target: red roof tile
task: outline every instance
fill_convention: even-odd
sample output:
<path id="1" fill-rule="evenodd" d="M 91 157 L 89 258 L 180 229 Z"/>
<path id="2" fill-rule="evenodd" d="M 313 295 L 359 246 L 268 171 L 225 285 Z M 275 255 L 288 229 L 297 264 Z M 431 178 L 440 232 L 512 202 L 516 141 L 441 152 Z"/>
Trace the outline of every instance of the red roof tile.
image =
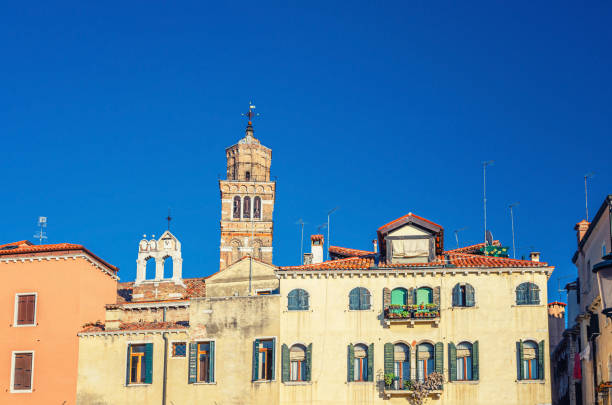
<path id="1" fill-rule="evenodd" d="M 401 221 L 409 217 L 413 217 L 419 219 L 439 228 L 443 228 L 442 226 L 424 218 L 419 216 L 412 213 L 408 213 L 408 214 L 394 220 L 378 228 L 378 231 L 381 232 L 384 228 L 389 227 L 389 226 Z"/>
<path id="2" fill-rule="evenodd" d="M 473 253 L 480 252 L 478 251 L 486 245 L 483 241 L 482 243 L 466 246 L 450 250 L 449 250 L 445 253 Z M 501 246 L 501 244 L 499 240 L 495 240 L 492 242 L 492 246 Z"/>
<path id="3" fill-rule="evenodd" d="M 105 324 L 98 322 L 93 324 L 86 324 L 80 332 L 81 333 L 101 332 L 118 331 L 156 330 L 179 329 L 187 329 L 189 325 L 187 322 L 121 322 L 118 328 L 108 329 Z"/>
<path id="4" fill-rule="evenodd" d="M 311 241 L 322 241 L 324 240 L 324 236 L 321 234 L 314 234 L 316 235 L 311 235 Z"/>
<path id="5" fill-rule="evenodd" d="M 40 253 L 79 250 L 84 252 L 98 261 L 115 273 L 119 270 L 117 267 L 112 265 L 90 251 L 82 245 L 67 243 L 35 245 L 25 239 L 24 241 L 14 242 L 2 245 L 0 245 L 0 255 L 23 255 Z"/>
<path id="6" fill-rule="evenodd" d="M 326 261 L 321 263 L 297 266 L 289 266 L 279 267 L 280 270 L 323 270 L 332 269 L 336 270 L 349 269 L 368 269 L 374 266 L 374 259 L 372 258 L 351 257 L 343 259 Z"/>
<path id="7" fill-rule="evenodd" d="M 329 253 L 347 257 L 355 257 L 371 255 L 375 254 L 375 252 L 356 249 L 340 247 L 336 246 L 329 246 Z"/>

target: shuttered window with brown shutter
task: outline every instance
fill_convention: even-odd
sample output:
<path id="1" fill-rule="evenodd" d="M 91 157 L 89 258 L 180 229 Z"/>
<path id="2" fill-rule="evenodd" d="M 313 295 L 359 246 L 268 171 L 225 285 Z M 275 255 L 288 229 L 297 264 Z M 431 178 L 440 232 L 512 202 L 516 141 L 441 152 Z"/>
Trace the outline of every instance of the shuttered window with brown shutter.
<path id="1" fill-rule="evenodd" d="M 18 295 L 17 304 L 17 325 L 33 325 L 35 321 L 36 295 L 34 294 L 30 294 L 26 295 Z"/>
<path id="2" fill-rule="evenodd" d="M 33 353 L 16 353 L 14 360 L 13 388 L 13 390 L 17 391 L 24 390 L 32 390 L 32 363 Z"/>

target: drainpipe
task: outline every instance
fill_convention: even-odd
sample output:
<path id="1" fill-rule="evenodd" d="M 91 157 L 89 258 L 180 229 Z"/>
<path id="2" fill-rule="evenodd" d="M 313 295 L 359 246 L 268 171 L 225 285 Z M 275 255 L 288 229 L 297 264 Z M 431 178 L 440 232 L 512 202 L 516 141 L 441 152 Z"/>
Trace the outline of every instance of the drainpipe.
<path id="1" fill-rule="evenodd" d="M 167 387 L 167 369 L 168 347 L 168 343 L 167 332 L 164 332 L 162 335 L 164 342 L 164 351 L 163 372 L 163 376 L 162 399 L 162 405 L 166 405 Z M 165 306 L 163 309 L 163 322 L 166 322 L 166 315 L 167 309 Z"/>

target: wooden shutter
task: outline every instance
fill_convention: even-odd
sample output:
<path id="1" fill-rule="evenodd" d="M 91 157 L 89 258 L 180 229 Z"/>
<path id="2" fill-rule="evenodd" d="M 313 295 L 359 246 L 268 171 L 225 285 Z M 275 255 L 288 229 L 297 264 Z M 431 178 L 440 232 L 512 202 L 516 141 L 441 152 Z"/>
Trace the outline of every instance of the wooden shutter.
<path id="1" fill-rule="evenodd" d="M 522 284 L 517 287 L 516 292 L 516 304 L 519 305 L 523 305 L 527 304 L 526 295 L 527 295 L 525 291 L 526 289 L 526 284 Z"/>
<path id="2" fill-rule="evenodd" d="M 297 290 L 293 290 L 289 292 L 288 297 L 288 310 L 297 310 L 298 308 Z"/>
<path id="3" fill-rule="evenodd" d="M 389 374 L 394 373 L 394 345 L 391 343 L 385 343 L 384 348 L 384 372 L 385 374 Z"/>
<path id="4" fill-rule="evenodd" d="M 312 360 L 312 343 L 311 343 L 307 346 L 306 355 L 306 364 L 305 377 L 305 381 L 311 381 Z"/>
<path id="5" fill-rule="evenodd" d="M 352 310 L 359 310 L 359 290 L 358 288 L 354 288 L 354 289 L 350 291 L 349 298 L 349 309 Z"/>
<path id="6" fill-rule="evenodd" d="M 516 342 L 517 348 L 517 376 L 518 380 L 523 380 L 524 378 L 523 373 L 524 375 L 523 364 L 523 342 L 521 341 Z"/>
<path id="7" fill-rule="evenodd" d="M 457 361 L 456 346 L 452 342 L 448 344 L 449 350 L 449 381 L 456 381 L 457 379 L 457 365 L 456 367 Z"/>
<path id="8" fill-rule="evenodd" d="M 195 383 L 197 380 L 197 343 L 193 342 L 189 342 L 189 350 L 188 373 L 188 383 L 191 384 Z"/>
<path id="9" fill-rule="evenodd" d="M 288 346 L 286 344 L 282 344 L 281 349 L 281 381 L 286 382 L 290 380 L 290 355 Z"/>
<path id="10" fill-rule="evenodd" d="M 259 345 L 260 341 L 256 338 L 253 342 L 253 352 L 252 371 L 253 381 L 257 381 L 258 379 L 259 358 L 258 354 L 259 350 Z"/>
<path id="11" fill-rule="evenodd" d="M 383 287 L 383 308 L 387 308 L 391 303 L 391 291 L 389 288 L 385 287 L 384 289 Z"/>
<path id="12" fill-rule="evenodd" d="M 435 344 L 434 351 L 435 351 L 434 355 L 435 371 L 440 374 L 443 374 L 443 342 L 439 342 Z"/>
<path id="13" fill-rule="evenodd" d="M 456 284 L 453 288 L 452 293 L 452 305 L 455 306 L 460 306 L 461 302 L 461 296 L 460 298 L 461 293 L 460 288 L 460 284 Z"/>
<path id="14" fill-rule="evenodd" d="M 148 384 L 152 384 L 153 364 L 153 343 L 146 343 L 145 345 L 144 356 L 146 360 L 145 369 L 145 378 L 144 383 Z"/>
<path id="15" fill-rule="evenodd" d="M 273 338 L 272 341 L 272 346 L 271 373 L 270 380 L 275 380 L 275 376 L 276 358 L 276 338 Z"/>
<path id="16" fill-rule="evenodd" d="M 216 342 L 212 341 L 208 343 L 210 348 L 209 351 L 209 382 L 214 383 L 215 381 L 215 377 L 214 373 L 215 367 L 215 343 Z"/>
<path id="17" fill-rule="evenodd" d="M 32 387 L 32 353 L 19 353 L 15 355 L 15 362 L 14 369 L 13 388 L 15 390 L 30 390 Z"/>
<path id="18" fill-rule="evenodd" d="M 359 293 L 360 301 L 360 309 L 363 310 L 369 310 L 370 308 L 370 294 L 367 288 L 360 288 L 360 295 Z"/>
<path id="19" fill-rule="evenodd" d="M 475 341 L 472 345 L 472 380 L 479 380 L 479 345 L 478 341 Z"/>
<path id="20" fill-rule="evenodd" d="M 347 364 L 347 379 L 348 383 L 353 381 L 354 371 L 354 346 L 351 344 L 348 345 Z"/>
<path id="21" fill-rule="evenodd" d="M 17 325 L 29 325 L 34 324 L 35 314 L 36 296 L 32 294 L 30 295 L 19 295 L 17 301 Z"/>
<path id="22" fill-rule="evenodd" d="M 309 293 L 304 290 L 300 290 L 300 300 L 299 305 L 300 303 L 300 308 L 298 309 L 304 310 L 308 310 L 309 308 Z"/>
<path id="23" fill-rule="evenodd" d="M 433 289 L 433 303 L 439 306 L 440 306 L 440 287 L 438 286 Z"/>
<path id="24" fill-rule="evenodd" d="M 466 296 L 466 306 L 469 307 L 473 307 L 475 304 L 475 293 L 474 289 L 470 284 L 466 284 L 465 286 Z"/>
<path id="25" fill-rule="evenodd" d="M 127 349 L 126 369 L 126 385 L 130 384 L 130 362 L 131 348 L 131 344 L 128 344 Z"/>
<path id="26" fill-rule="evenodd" d="M 545 341 L 543 340 L 539 342 L 538 347 L 538 376 L 540 380 L 544 380 L 544 359 Z"/>
<path id="27" fill-rule="evenodd" d="M 411 287 L 407 291 L 406 304 L 408 305 L 412 305 L 416 304 L 416 293 L 415 289 Z"/>
<path id="28" fill-rule="evenodd" d="M 367 354 L 368 356 L 367 369 L 368 375 L 367 377 L 368 381 L 373 381 L 373 374 L 374 358 L 374 345 L 373 343 L 369 345 Z"/>

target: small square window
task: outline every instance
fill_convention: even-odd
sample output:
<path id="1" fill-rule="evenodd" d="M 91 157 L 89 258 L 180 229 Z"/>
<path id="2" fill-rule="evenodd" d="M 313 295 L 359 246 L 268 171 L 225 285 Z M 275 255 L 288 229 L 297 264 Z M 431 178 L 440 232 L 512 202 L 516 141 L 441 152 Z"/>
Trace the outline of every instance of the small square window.
<path id="1" fill-rule="evenodd" d="M 172 357 L 186 357 L 186 343 L 184 342 L 176 342 L 172 344 Z"/>

